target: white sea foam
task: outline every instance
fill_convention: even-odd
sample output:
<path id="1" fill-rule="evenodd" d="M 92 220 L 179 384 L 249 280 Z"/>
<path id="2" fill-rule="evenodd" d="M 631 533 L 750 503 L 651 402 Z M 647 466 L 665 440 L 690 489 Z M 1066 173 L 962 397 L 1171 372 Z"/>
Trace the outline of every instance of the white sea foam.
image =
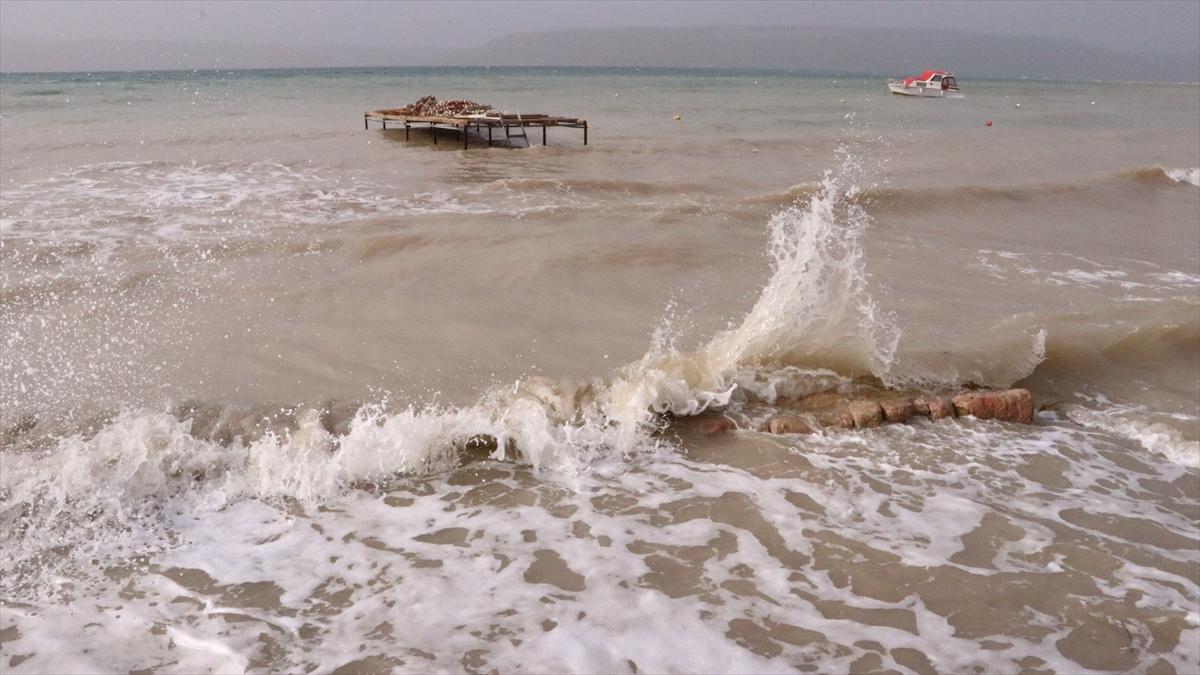
<path id="1" fill-rule="evenodd" d="M 580 189 L 558 180 L 521 181 L 518 190 L 510 179 L 463 183 L 444 190 L 403 191 L 370 171 L 339 171 L 336 175 L 306 164 L 293 165 L 273 162 L 227 163 L 108 162 L 75 168 L 48 178 L 21 185 L 5 185 L 0 230 L 6 237 L 155 243 L 159 241 L 220 242 L 284 233 L 309 232 L 313 226 L 348 226 L 373 217 L 414 217 L 444 215 L 467 215 L 518 218 L 534 215 L 610 208 L 615 185 L 586 184 Z M 638 194 L 629 186 L 621 203 L 644 209 L 662 209 L 678 203 L 704 209 L 706 204 L 675 195 L 654 193 Z"/>
<path id="2" fill-rule="evenodd" d="M 474 653 L 491 668 L 586 672 L 647 671 L 793 672 L 799 663 L 825 671 L 846 671 L 854 661 L 875 652 L 886 667 L 899 668 L 896 650 L 917 649 L 944 671 L 1006 671 L 1029 656 L 1062 673 L 1080 669 L 1055 646 L 1068 632 L 1061 617 L 1004 602 L 994 611 L 1039 630 L 989 636 L 1007 647 L 981 650 L 978 638 L 964 638 L 959 605 L 928 603 L 937 590 L 924 583 L 892 601 L 857 587 L 875 578 L 854 570 L 870 558 L 897 575 L 896 584 L 941 574 L 990 597 L 1017 574 L 1039 584 L 1051 573 L 1096 580 L 1103 592 L 1117 598 L 1134 588 L 1154 611 L 1188 612 L 1198 589 L 1184 574 L 1190 551 L 1156 551 L 1172 565 L 1147 566 L 1124 562 L 1111 589 L 1084 557 L 1044 564 L 1045 552 L 1063 544 L 1101 546 L 1108 535 L 1070 521 L 1062 511 L 1075 506 L 1151 520 L 1182 536 L 1196 531 L 1186 516 L 1139 497 L 1141 473 L 1127 471 L 1106 457 L 1113 444 L 1098 432 L 968 421 L 807 438 L 785 473 L 772 477 L 739 468 L 737 461 L 699 462 L 669 454 L 576 476 L 546 474 L 531 482 L 503 464 L 477 465 L 495 476 L 474 487 L 436 476 L 380 495 L 359 491 L 342 494 L 322 509 L 273 507 L 257 499 L 183 513 L 175 521 L 190 545 L 162 554 L 88 603 L 12 607 L 4 619 L 20 631 L 5 653 L 36 655 L 13 672 L 132 670 L 156 662 L 173 672 L 239 669 L 251 658 L 274 658 L 269 670 L 330 670 L 372 654 L 394 657 L 400 672 L 456 670 L 465 654 Z M 988 513 L 1021 532 L 984 559 L 956 560 Z M 533 565 L 550 550 L 578 581 L 565 589 L 532 576 Z M 1068 462 L 1051 486 L 1025 476 L 1024 461 L 1046 457 Z M 761 643 L 779 650 L 773 659 L 736 640 L 735 625 L 760 633 Z M 825 636 L 810 644 L 764 629 L 778 624 Z M 1196 652 L 1181 641 L 1181 649 L 1161 656 L 1183 671 Z M 1072 613 L 1100 600 L 1089 592 L 1062 598 Z M 787 496 L 803 492 L 821 511 L 799 510 Z M 244 584 L 254 584 L 266 599 L 238 594 Z M 1105 500 L 1088 499 L 1100 485 L 1109 492 Z M 114 635 L 129 648 L 111 650 Z"/>
<path id="3" fill-rule="evenodd" d="M 1071 420 L 1089 427 L 1103 430 L 1136 441 L 1147 450 L 1163 455 L 1185 466 L 1200 467 L 1200 441 L 1188 440 L 1179 428 L 1168 423 L 1143 406 L 1107 403 L 1102 409 L 1079 405 L 1068 406 L 1065 412 Z M 1200 418 L 1194 417 L 1177 421 L 1200 429 Z"/>
<path id="4" fill-rule="evenodd" d="M 1196 186 L 1200 186 L 1200 168 L 1176 168 L 1172 169 L 1162 169 L 1168 178 L 1176 182 L 1187 183 Z"/>

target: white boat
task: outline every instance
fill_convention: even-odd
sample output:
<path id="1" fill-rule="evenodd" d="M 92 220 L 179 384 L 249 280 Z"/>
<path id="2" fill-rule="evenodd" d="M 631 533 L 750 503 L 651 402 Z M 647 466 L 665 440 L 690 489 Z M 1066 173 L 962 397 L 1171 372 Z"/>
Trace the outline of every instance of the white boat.
<path id="1" fill-rule="evenodd" d="M 900 81 L 889 80 L 887 84 L 889 89 L 893 94 L 909 96 L 944 98 L 964 98 L 962 94 L 953 73 L 943 70 L 926 70 L 922 75 L 906 78 Z"/>

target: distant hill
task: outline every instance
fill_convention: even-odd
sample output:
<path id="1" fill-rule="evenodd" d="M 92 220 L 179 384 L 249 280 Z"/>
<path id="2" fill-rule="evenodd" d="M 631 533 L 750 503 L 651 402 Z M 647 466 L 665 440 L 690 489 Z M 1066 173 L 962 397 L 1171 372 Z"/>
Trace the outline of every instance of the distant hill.
<path id="1" fill-rule="evenodd" d="M 701 28 L 597 28 L 511 34 L 496 39 L 478 49 L 465 50 L 450 55 L 456 63 L 498 65 L 556 65 L 751 68 L 780 68 L 827 72 L 906 74 L 925 67 L 946 68 L 968 77 L 1181 81 L 1200 82 L 1200 54 L 1182 55 L 1146 53 L 1133 55 L 1060 39 L 946 31 L 932 27 L 927 31 L 845 28 L 776 27 L 705 27 Z"/>
<path id="2" fill-rule="evenodd" d="M 837 73 L 910 74 L 927 67 L 947 68 L 966 78 L 1031 78 L 1200 82 L 1200 54 L 1159 53 L 1149 44 L 1145 53 L 1126 54 L 1086 44 L 1058 39 L 946 31 L 931 28 L 924 32 L 860 28 L 760 27 L 706 27 L 698 28 L 598 28 L 519 33 L 499 37 L 477 48 L 421 50 L 408 46 L 291 45 L 107 41 L 5 40 L 0 43 L 0 72 L 276 68 L 299 67 L 483 65 L 649 67 L 768 68 Z"/>
<path id="3" fill-rule="evenodd" d="M 162 70 L 281 68 L 403 64 L 423 55 L 417 52 L 405 53 L 396 49 L 329 45 L 290 45 L 244 44 L 215 42 L 193 43 L 162 41 L 73 40 L 47 40 L 14 39 L 0 41 L 0 72 L 81 72 Z"/>

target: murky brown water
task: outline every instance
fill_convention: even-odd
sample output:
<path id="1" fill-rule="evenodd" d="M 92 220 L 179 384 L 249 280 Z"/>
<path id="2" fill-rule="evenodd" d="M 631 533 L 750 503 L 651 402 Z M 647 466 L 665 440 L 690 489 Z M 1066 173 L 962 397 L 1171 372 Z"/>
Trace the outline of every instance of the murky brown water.
<path id="1" fill-rule="evenodd" d="M 0 372 L 0 533 L 5 551 L 0 599 L 0 663 L 13 672 L 1082 672 L 1194 672 L 1200 663 L 1200 91 L 1194 86 L 977 82 L 962 101 L 910 101 L 888 96 L 879 82 L 753 74 L 491 72 L 458 70 L 19 77 L 0 78 Z M 1044 407 L 1029 426 L 964 418 L 795 437 L 743 431 L 707 436 L 694 414 L 708 409 L 749 416 L 776 401 L 853 381 L 907 388 L 1024 385 Z M 589 117 L 591 146 L 563 131 L 546 148 L 460 150 L 359 127 L 361 111 L 433 93 Z M 749 130 L 729 121 L 749 113 L 770 122 Z"/>

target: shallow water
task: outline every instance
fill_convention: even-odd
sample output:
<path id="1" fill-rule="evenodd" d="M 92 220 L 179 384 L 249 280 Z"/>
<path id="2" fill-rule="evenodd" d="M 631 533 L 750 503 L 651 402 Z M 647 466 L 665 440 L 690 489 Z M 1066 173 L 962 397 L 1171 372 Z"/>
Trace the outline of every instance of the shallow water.
<path id="1" fill-rule="evenodd" d="M 1200 92 L 1195 86 L 965 81 L 962 101 L 914 101 L 888 95 L 879 81 L 770 72 L 434 69 L 14 76 L 0 77 L 0 363 L 3 664 L 12 672 L 381 671 L 621 671 L 1192 672 L 1200 665 Z M 811 436 L 705 435 L 687 416 L 861 383 L 914 387 L 1023 385 L 1046 407 L 1029 427 L 965 419 Z M 400 105 L 427 93 L 590 119 L 589 146 L 573 130 L 551 130 L 547 147 L 474 149 L 359 126 L 362 111 Z"/>

